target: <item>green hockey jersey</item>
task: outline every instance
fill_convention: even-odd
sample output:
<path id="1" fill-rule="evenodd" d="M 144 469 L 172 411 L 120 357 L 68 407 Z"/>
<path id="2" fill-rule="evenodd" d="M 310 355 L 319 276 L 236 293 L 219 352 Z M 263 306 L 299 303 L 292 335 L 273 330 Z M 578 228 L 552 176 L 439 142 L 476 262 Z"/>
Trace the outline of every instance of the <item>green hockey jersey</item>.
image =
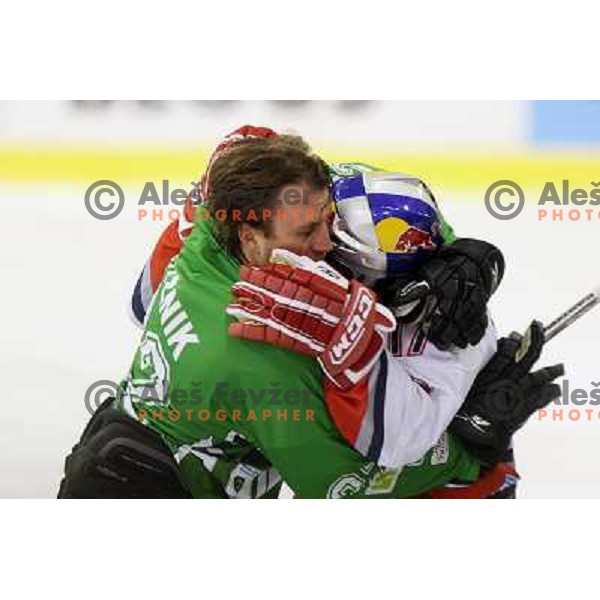
<path id="1" fill-rule="evenodd" d="M 333 422 L 326 405 L 322 373 L 315 359 L 270 345 L 230 337 L 226 331 L 232 319 L 224 312 L 231 299 L 230 288 L 239 278 L 240 265 L 225 253 L 215 238 L 211 220 L 197 223 L 179 255 L 171 263 L 151 303 L 144 331 L 117 405 L 163 438 L 177 459 L 183 481 L 196 497 L 253 498 L 276 497 L 283 480 L 302 498 L 348 497 L 401 498 L 419 496 L 454 479 L 473 482 L 479 474 L 479 464 L 467 454 L 458 440 L 447 434 L 417 464 L 395 468 L 383 468 L 361 455 L 343 439 Z"/>

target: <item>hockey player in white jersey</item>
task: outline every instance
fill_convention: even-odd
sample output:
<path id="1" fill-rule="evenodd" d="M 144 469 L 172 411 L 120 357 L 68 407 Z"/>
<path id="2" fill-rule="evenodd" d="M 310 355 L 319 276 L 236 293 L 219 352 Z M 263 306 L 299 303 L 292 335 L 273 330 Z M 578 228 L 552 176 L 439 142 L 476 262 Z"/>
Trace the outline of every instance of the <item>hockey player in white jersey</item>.
<path id="1" fill-rule="evenodd" d="M 489 467 L 510 460 L 510 437 L 534 411 L 559 396 L 560 390 L 552 381 L 562 374 L 562 365 L 529 374 L 543 347 L 542 325 L 534 322 L 525 340 L 514 335 L 508 340 L 501 340 L 497 354 L 497 335 L 485 305 L 503 277 L 504 261 L 496 247 L 477 240 L 444 238 L 444 223 L 432 194 L 422 180 L 401 174 L 373 172 L 346 172 L 332 186 L 337 213 L 333 225 L 334 251 L 328 261 L 349 276 L 373 287 L 398 318 L 398 327 L 388 336 L 387 347 L 362 381 L 348 390 L 340 390 L 335 381 L 330 384 L 325 400 L 338 429 L 355 449 L 380 465 L 397 469 L 420 460 L 443 436 L 450 424 Z M 285 345 L 317 356 L 313 349 L 324 343 L 310 326 L 302 327 L 296 314 L 298 298 L 281 299 L 264 281 L 259 269 L 233 288 L 236 295 L 230 314 L 242 321 L 235 335 Z M 504 479 L 488 478 L 485 497 L 511 497 L 517 475 L 512 469 L 503 473 Z M 277 252 L 275 260 L 305 272 L 326 273 L 328 267 L 305 258 Z M 469 497 L 472 490 L 455 485 L 448 496 Z M 299 348 L 298 333 L 311 341 Z M 443 461 L 443 442 L 437 446 Z M 256 333 L 262 326 L 264 336 Z"/>
<path id="2" fill-rule="evenodd" d="M 496 331 L 487 309 L 488 301 L 501 282 L 504 274 L 504 259 L 498 248 L 482 240 L 458 239 L 443 218 L 433 195 L 425 183 L 417 178 L 400 174 L 380 174 L 354 179 L 339 179 L 334 186 L 337 216 L 333 226 L 334 250 L 331 259 L 338 267 L 374 287 L 382 300 L 395 314 L 399 326 L 388 338 L 388 352 L 405 366 L 428 390 L 438 390 L 429 396 L 437 402 L 437 417 L 429 420 L 432 436 L 436 433 L 435 426 L 450 415 L 450 430 L 458 434 L 484 463 L 491 466 L 502 460 L 514 465 L 511 436 L 535 410 L 558 397 L 561 391 L 552 381 L 563 374 L 563 365 L 558 365 L 530 374 L 544 347 L 543 325 L 534 320 L 525 336 L 514 333 L 496 343 Z M 407 439 L 421 430 L 418 417 L 405 425 Z M 512 497 L 515 485 L 507 485 L 495 496 Z M 463 375 L 469 371 L 477 376 L 471 387 L 466 385 L 470 378 Z M 456 363 L 456 373 L 447 368 L 454 359 Z"/>

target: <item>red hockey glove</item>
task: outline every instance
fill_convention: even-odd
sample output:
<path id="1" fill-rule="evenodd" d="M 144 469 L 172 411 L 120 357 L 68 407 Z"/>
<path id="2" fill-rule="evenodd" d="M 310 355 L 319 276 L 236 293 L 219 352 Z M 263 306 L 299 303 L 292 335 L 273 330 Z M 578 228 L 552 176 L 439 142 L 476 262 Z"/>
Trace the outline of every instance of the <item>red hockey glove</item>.
<path id="1" fill-rule="evenodd" d="M 240 271 L 241 280 L 233 286 L 234 301 L 228 306 L 227 313 L 240 321 L 229 325 L 229 335 L 250 340 L 262 341 L 317 357 L 326 376 L 339 388 L 348 388 L 361 380 L 371 369 L 385 346 L 386 334 L 394 330 L 396 324 L 392 313 L 377 301 L 375 293 L 355 280 L 348 281 L 323 261 L 316 262 L 284 250 L 274 250 L 270 265 L 261 268 L 242 267 Z"/>

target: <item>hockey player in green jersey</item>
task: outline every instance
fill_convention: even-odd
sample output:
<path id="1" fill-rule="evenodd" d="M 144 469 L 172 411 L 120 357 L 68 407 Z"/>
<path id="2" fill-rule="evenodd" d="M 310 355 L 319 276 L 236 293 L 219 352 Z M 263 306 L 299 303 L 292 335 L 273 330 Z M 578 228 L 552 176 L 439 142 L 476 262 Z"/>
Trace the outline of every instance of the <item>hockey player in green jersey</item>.
<path id="1" fill-rule="evenodd" d="M 360 284 L 352 283 L 353 296 L 370 302 L 371 311 L 361 327 L 367 343 L 351 355 L 341 369 L 319 355 L 319 360 L 296 352 L 292 343 L 283 348 L 228 336 L 232 320 L 225 311 L 231 300 L 231 288 L 241 278 L 240 265 L 266 266 L 274 250 L 281 247 L 319 262 L 331 248 L 329 236 L 329 198 L 325 168 L 319 161 L 297 149 L 267 144 L 258 153 L 232 152 L 220 170 L 214 166 L 211 219 L 199 222 L 177 259 L 170 266 L 149 310 L 145 331 L 117 405 L 132 419 L 117 424 L 135 423 L 134 446 L 115 444 L 93 454 L 100 447 L 99 432 L 108 437 L 107 428 L 91 426 L 81 443 L 105 477 L 121 482 L 109 486 L 115 495 L 144 495 L 144 477 L 150 478 L 149 459 L 142 446 L 151 431 L 155 433 L 153 469 L 162 461 L 165 489 L 177 496 L 176 477 L 180 477 L 181 496 L 210 497 L 268 497 L 276 494 L 283 477 L 300 497 L 407 497 L 426 494 L 450 481 L 474 482 L 480 476 L 480 464 L 451 436 L 447 435 L 414 466 L 391 458 L 382 461 L 366 458 L 347 444 L 330 417 L 324 392 L 322 370 L 335 381 L 333 394 L 347 394 L 361 385 L 382 352 L 384 334 L 394 327 L 393 319 Z M 262 219 L 259 226 L 250 223 L 249 210 L 270 209 L 290 191 L 306 199 L 296 222 Z M 89 485 L 90 468 L 83 454 L 71 456 L 72 471 L 80 469 L 79 483 L 73 471 L 64 486 L 62 496 L 103 496 Z M 240 226 L 230 213 L 220 227 L 218 207 L 230 212 L 244 190 L 253 191 L 244 200 Z M 322 298 L 336 301 L 325 292 L 318 296 L 322 282 L 314 278 L 317 309 Z M 402 382 L 416 390 L 420 385 L 406 373 Z M 337 319 L 335 330 L 343 318 L 338 301 Z M 169 453 L 176 458 L 177 468 L 169 463 Z"/>

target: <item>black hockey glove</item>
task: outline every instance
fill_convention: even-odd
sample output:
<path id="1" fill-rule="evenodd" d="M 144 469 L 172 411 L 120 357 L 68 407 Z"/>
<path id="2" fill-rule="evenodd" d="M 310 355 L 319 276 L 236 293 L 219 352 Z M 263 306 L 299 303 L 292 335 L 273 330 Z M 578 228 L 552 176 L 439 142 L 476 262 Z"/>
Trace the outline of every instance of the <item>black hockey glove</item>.
<path id="1" fill-rule="evenodd" d="M 440 350 L 446 350 L 452 345 L 465 349 L 469 344 L 476 345 L 482 338 L 488 326 L 487 303 L 501 281 L 504 273 L 504 258 L 499 249 L 487 242 L 465 238 L 440 248 L 436 254 L 414 273 L 409 282 L 405 279 L 389 279 L 377 290 L 383 303 L 393 310 L 398 320 L 406 322 L 420 321 L 429 340 Z"/>
<path id="2" fill-rule="evenodd" d="M 522 427 L 531 415 L 561 395 L 561 387 L 552 381 L 564 374 L 564 366 L 560 364 L 530 372 L 541 353 L 544 343 L 543 325 L 537 321 L 533 321 L 524 337 L 514 331 L 509 337 L 500 339 L 496 353 L 476 378 L 462 407 L 450 425 L 450 430 L 464 442 L 468 450 L 485 465 L 492 466 L 506 454 L 513 434 Z"/>

